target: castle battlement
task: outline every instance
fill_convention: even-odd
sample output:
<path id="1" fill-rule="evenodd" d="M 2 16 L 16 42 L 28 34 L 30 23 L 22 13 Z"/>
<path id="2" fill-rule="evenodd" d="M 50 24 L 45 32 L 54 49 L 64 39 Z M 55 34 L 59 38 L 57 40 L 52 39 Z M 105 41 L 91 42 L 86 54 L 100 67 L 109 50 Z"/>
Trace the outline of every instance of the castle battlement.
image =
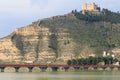
<path id="1" fill-rule="evenodd" d="M 100 8 L 98 7 L 99 6 L 94 3 L 88 4 L 86 3 L 82 5 L 82 13 L 85 14 L 83 13 L 87 11 L 94 12 L 99 12 L 100 10 Z"/>

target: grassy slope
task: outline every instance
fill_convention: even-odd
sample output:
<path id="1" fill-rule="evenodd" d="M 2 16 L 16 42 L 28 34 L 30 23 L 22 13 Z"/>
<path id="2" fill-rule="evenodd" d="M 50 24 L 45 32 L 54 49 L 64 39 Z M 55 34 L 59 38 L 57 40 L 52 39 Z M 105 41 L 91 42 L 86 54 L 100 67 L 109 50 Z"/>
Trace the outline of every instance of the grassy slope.
<path id="1" fill-rule="evenodd" d="M 114 25 L 114 23 L 99 21 L 101 22 L 93 22 L 83 21 L 78 19 L 74 16 L 72 15 L 74 14 L 69 14 L 67 15 L 61 16 L 45 19 L 40 22 L 40 25 L 47 27 L 49 27 L 52 32 L 57 32 L 57 29 L 61 28 L 63 30 L 67 29 L 70 34 L 70 38 L 71 36 L 76 42 L 77 43 L 79 44 L 77 48 L 78 48 L 78 52 L 80 49 L 82 44 L 82 46 L 88 45 L 87 46 L 92 49 L 97 53 L 101 53 L 104 50 L 108 51 L 114 48 L 119 47 L 120 47 L 120 36 L 119 38 L 120 34 L 119 35 L 120 31 L 120 25 L 119 23 L 115 23 Z"/>

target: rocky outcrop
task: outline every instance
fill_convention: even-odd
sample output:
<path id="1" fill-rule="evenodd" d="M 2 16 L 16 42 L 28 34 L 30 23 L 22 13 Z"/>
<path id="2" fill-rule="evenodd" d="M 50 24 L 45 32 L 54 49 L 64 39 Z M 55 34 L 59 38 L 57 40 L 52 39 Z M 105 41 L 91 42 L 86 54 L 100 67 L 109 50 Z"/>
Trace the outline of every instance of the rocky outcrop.
<path id="1" fill-rule="evenodd" d="M 57 63 L 64 63 L 69 59 L 74 58 L 75 55 L 73 54 L 74 52 L 74 46 L 76 45 L 74 41 L 69 37 L 69 33 L 64 31 L 65 30 L 61 31 L 60 29 L 56 32 L 52 32 L 47 28 L 43 26 L 37 26 L 39 25 L 35 23 L 30 25 L 29 25 L 25 27 L 19 28 L 15 30 L 14 34 L 11 35 L 11 36 L 4 38 L 0 40 L 0 54 L 2 57 L 0 58 L 1 62 L 18 63 Z"/>
<path id="2" fill-rule="evenodd" d="M 12 62 L 12 63 L 16 62 L 18 62 L 16 63 L 21 62 L 22 56 L 20 54 L 20 50 L 16 48 L 16 46 L 12 43 L 11 39 L 1 39 L 0 42 L 1 43 L 0 46 L 0 57 L 1 55 L 0 60 L 1 62 L 0 63 L 5 62 Z"/>

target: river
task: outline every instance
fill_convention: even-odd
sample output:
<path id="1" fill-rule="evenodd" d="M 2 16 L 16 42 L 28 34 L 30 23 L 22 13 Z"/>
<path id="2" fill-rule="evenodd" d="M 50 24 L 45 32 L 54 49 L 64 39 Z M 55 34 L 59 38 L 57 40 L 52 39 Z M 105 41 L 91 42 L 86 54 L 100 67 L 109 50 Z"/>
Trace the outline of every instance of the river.
<path id="1" fill-rule="evenodd" d="M 0 73 L 0 80 L 120 80 L 120 76 L 118 75 L 120 75 L 120 71 L 81 71 L 77 72 L 31 72 L 33 73 L 26 72 L 22 72 L 14 73 L 8 72 Z"/>

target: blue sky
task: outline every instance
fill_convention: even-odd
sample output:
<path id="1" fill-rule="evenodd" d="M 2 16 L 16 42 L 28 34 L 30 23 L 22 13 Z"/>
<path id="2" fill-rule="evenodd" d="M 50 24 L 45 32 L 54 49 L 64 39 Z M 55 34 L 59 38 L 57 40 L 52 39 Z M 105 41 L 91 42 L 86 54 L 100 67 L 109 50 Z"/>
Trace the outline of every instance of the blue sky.
<path id="1" fill-rule="evenodd" d="M 53 16 L 58 15 L 66 14 L 72 11 L 73 10 L 77 9 L 78 11 L 81 10 L 81 5 L 84 3 L 90 3 L 94 2 L 100 6 L 102 8 L 107 8 L 111 10 L 116 12 L 119 11 L 120 11 L 120 1 L 118 0 L 0 0 L 0 37 L 3 37 L 9 34 L 15 30 L 16 28 L 25 26 L 36 20 L 49 17 Z"/>

